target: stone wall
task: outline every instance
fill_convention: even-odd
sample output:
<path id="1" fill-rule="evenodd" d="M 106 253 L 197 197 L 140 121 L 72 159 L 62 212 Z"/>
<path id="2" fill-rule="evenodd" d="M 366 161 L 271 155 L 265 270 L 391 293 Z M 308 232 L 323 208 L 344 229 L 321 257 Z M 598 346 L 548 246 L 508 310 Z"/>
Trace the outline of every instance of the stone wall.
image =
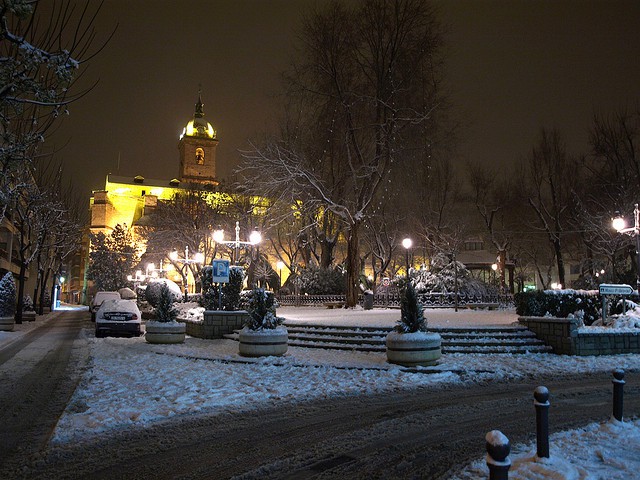
<path id="1" fill-rule="evenodd" d="M 591 355 L 607 355 L 631 353 L 640 353 L 640 332 L 587 333 L 578 331 L 578 323 L 576 319 L 545 317 L 519 317 L 519 322 L 531 331 L 540 339 L 553 348 L 553 352 L 557 354 L 578 355 L 584 356 Z"/>
<path id="2" fill-rule="evenodd" d="M 234 330 L 242 329 L 243 325 L 248 319 L 248 313 L 245 311 L 212 311 L 208 310 L 204 312 L 203 322 L 183 319 L 179 321 L 186 323 L 186 334 L 193 337 L 207 339 L 223 338 L 223 335 L 233 333 Z"/>

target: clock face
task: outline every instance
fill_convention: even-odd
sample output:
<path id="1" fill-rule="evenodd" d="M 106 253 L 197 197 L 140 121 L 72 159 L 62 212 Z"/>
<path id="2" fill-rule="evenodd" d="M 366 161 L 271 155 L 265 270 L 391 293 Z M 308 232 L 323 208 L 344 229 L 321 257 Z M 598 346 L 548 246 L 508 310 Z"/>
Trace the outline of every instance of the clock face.
<path id="1" fill-rule="evenodd" d="M 198 165 L 202 165 L 204 164 L 205 154 L 203 149 L 199 147 L 197 147 L 195 153 L 196 162 Z"/>

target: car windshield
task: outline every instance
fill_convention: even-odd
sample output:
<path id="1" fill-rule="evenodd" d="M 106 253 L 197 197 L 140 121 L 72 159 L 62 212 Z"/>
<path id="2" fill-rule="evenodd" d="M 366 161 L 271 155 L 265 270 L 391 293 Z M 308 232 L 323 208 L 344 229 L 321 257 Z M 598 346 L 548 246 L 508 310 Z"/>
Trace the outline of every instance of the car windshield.
<path id="1" fill-rule="evenodd" d="M 99 312 L 103 314 L 108 313 L 112 314 L 119 313 L 131 313 L 139 315 L 139 311 L 135 301 L 129 300 L 105 300 L 101 306 Z"/>

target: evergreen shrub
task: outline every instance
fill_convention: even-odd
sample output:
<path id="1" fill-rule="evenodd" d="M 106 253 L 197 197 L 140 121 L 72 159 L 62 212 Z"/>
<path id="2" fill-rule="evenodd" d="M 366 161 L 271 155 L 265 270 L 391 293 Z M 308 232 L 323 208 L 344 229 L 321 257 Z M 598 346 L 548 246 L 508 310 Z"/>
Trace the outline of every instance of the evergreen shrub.
<path id="1" fill-rule="evenodd" d="M 427 323 L 423 311 L 423 305 L 419 300 L 415 288 L 409 283 L 405 289 L 401 301 L 401 317 L 395 327 L 395 330 L 400 333 L 413 333 L 421 331 L 426 331 Z"/>
<path id="2" fill-rule="evenodd" d="M 274 293 L 260 288 L 256 288 L 243 294 L 243 302 L 250 317 L 245 325 L 251 330 L 270 329 L 274 329 L 282 324 L 282 319 L 276 316 L 276 307 L 277 305 Z"/>
<path id="3" fill-rule="evenodd" d="M 235 266 L 231 266 L 229 270 L 229 283 L 220 285 L 212 283 L 212 268 L 209 266 L 203 268 L 202 277 L 202 285 L 203 293 L 198 303 L 207 310 L 215 310 L 236 311 L 242 309 L 241 295 L 244 279 L 244 271 L 241 267 Z M 220 306 L 220 288 L 222 289 L 221 296 L 222 303 Z"/>
<path id="4" fill-rule="evenodd" d="M 516 307 L 516 313 L 520 316 L 524 316 L 541 317 L 548 316 L 560 318 L 567 318 L 574 316 L 582 318 L 585 325 L 590 325 L 600 317 L 601 301 L 601 297 L 597 291 L 577 290 L 535 290 L 537 291 L 522 292 L 514 295 L 514 300 Z"/>
<path id="5" fill-rule="evenodd" d="M 340 268 L 323 268 L 311 266 L 301 270 L 299 277 L 301 292 L 311 295 L 331 295 L 344 294 L 346 291 L 346 281 L 345 276 Z"/>
<path id="6" fill-rule="evenodd" d="M 23 298 L 23 311 L 27 312 L 29 311 L 33 311 L 35 310 L 33 302 L 30 296 L 26 294 Z"/>
<path id="7" fill-rule="evenodd" d="M 16 307 L 16 287 L 12 272 L 7 272 L 0 281 L 0 316 L 5 317 L 14 316 Z"/>
<path id="8" fill-rule="evenodd" d="M 155 308 L 155 320 L 159 322 L 173 322 L 177 317 L 178 311 L 174 305 L 174 296 L 167 285 L 165 283 L 161 283 L 159 296 L 157 304 Z"/>
<path id="9" fill-rule="evenodd" d="M 145 290 L 144 298 L 152 307 L 157 307 L 160 301 L 161 292 L 163 286 L 166 286 L 173 299 L 173 302 L 180 301 L 182 295 L 178 286 L 172 281 L 165 279 L 159 279 L 148 284 Z M 170 284 L 172 288 L 168 288 Z"/>

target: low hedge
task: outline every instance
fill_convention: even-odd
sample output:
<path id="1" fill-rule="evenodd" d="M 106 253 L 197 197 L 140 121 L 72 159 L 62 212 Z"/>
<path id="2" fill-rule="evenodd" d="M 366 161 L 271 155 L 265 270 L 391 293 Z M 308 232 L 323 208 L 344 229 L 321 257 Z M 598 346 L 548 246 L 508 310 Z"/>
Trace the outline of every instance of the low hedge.
<path id="1" fill-rule="evenodd" d="M 600 318 L 602 301 L 598 291 L 576 290 L 547 290 L 543 291 L 537 290 L 526 292 L 518 293 L 514 295 L 514 300 L 516 307 L 516 313 L 520 316 L 525 316 L 540 317 L 549 316 L 561 318 L 566 318 L 571 316 L 582 317 L 585 325 L 591 325 L 596 319 Z"/>

